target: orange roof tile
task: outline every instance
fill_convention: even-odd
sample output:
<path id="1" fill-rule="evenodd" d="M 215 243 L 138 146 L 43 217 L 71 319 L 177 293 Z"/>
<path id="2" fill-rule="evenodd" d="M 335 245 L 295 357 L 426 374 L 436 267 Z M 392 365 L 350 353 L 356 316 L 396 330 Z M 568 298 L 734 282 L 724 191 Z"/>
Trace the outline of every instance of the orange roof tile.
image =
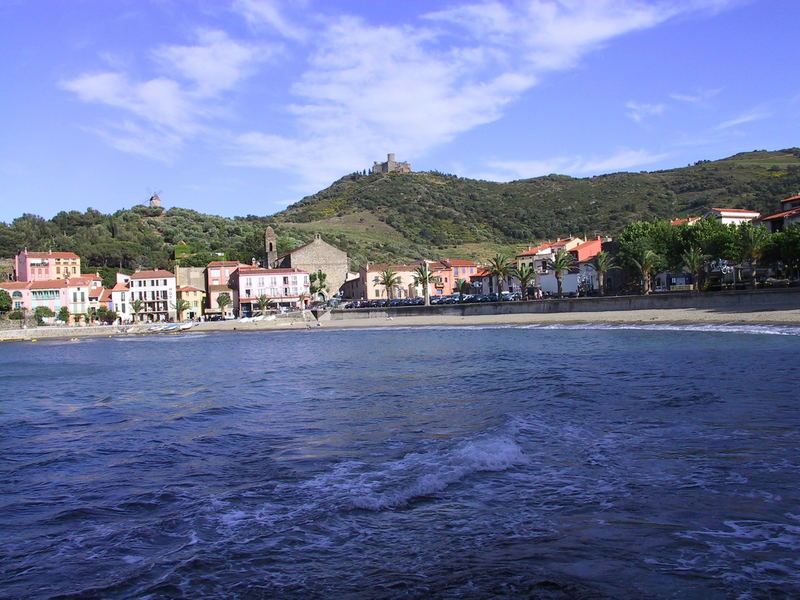
<path id="1" fill-rule="evenodd" d="M 70 252 L 27 252 L 27 258 L 71 258 L 78 259 L 80 258 L 77 254 Z"/>
<path id="2" fill-rule="evenodd" d="M 782 218 L 796 214 L 800 214 L 800 207 L 784 211 L 767 216 L 760 219 L 763 221 L 772 220 Z"/>
<path id="3" fill-rule="evenodd" d="M 800 200 L 800 195 L 795 195 L 797 196 L 794 196 L 781 200 L 782 203 L 786 203 L 787 202 Z"/>
<path id="4" fill-rule="evenodd" d="M 670 221 L 670 225 L 675 226 L 687 223 L 691 224 L 699 220 L 702 217 L 696 216 L 692 216 L 694 217 L 681 218 Z"/>

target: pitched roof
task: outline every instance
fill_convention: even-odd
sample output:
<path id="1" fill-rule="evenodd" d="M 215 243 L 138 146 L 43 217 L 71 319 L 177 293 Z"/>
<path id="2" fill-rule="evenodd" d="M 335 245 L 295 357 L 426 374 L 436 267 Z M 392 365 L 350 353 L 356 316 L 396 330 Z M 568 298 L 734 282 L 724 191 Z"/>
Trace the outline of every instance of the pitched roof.
<path id="1" fill-rule="evenodd" d="M 243 267 L 239 268 L 239 275 L 265 275 L 288 274 L 292 273 L 296 274 L 300 273 L 304 274 L 307 272 L 296 268 L 288 268 L 268 269 L 260 267 L 256 267 L 248 266 L 247 268 Z"/>
<path id="2" fill-rule="evenodd" d="M 70 286 L 68 280 L 64 279 L 60 279 L 56 280 L 50 280 L 34 281 L 29 283 L 29 289 L 49 289 L 66 288 Z"/>
<path id="3" fill-rule="evenodd" d="M 206 291 L 203 289 L 192 286 L 181 286 L 176 289 L 177 292 L 191 292 L 195 291 L 204 292 Z"/>
<path id="4" fill-rule="evenodd" d="M 797 195 L 781 200 L 782 203 L 786 203 L 787 202 L 800 200 L 800 195 Z"/>
<path id="5" fill-rule="evenodd" d="M 25 251 L 28 258 L 68 258 L 79 259 L 79 256 L 77 254 L 70 252 L 29 252 Z"/>
<path id="6" fill-rule="evenodd" d="M 102 293 L 99 300 L 102 302 L 108 302 L 112 300 L 111 295 L 111 291 L 113 290 L 102 289 Z"/>
<path id="7" fill-rule="evenodd" d="M 118 282 L 115 285 L 109 292 L 128 291 L 129 288 L 127 283 Z"/>
<path id="8" fill-rule="evenodd" d="M 235 266 L 238 267 L 244 265 L 238 261 L 212 261 L 207 264 L 207 267 L 218 266 Z"/>
<path id="9" fill-rule="evenodd" d="M 761 212 L 751 210 L 734 208 L 710 208 L 711 211 L 719 212 L 736 213 L 744 215 L 751 215 L 760 216 Z"/>
<path id="10" fill-rule="evenodd" d="M 457 267 L 455 266 L 462 267 L 477 266 L 477 264 L 471 261 L 464 259 L 442 259 L 443 264 L 453 267 Z"/>
<path id="11" fill-rule="evenodd" d="M 670 225 L 677 226 L 685 223 L 690 224 L 700 220 L 701 217 L 697 216 L 691 216 L 693 217 L 675 219 L 670 221 Z"/>
<path id="12" fill-rule="evenodd" d="M 12 290 L 21 289 L 27 289 L 31 282 L 15 281 L 5 281 L 0 283 L 0 289 Z"/>
<path id="13" fill-rule="evenodd" d="M 779 219 L 797 214 L 800 214 L 800 207 L 792 209 L 773 214 L 765 217 L 762 217 L 761 220 L 764 221 Z"/>
<path id="14" fill-rule="evenodd" d="M 168 271 L 164 270 L 146 270 L 142 271 L 138 271 L 130 275 L 131 279 L 145 279 L 168 278 L 175 278 L 174 274 Z"/>
<path id="15" fill-rule="evenodd" d="M 554 246 L 558 244 L 562 240 L 555 242 L 549 242 L 541 244 L 535 247 L 531 248 L 516 255 L 517 257 L 526 256 L 530 256 L 535 255 Z"/>

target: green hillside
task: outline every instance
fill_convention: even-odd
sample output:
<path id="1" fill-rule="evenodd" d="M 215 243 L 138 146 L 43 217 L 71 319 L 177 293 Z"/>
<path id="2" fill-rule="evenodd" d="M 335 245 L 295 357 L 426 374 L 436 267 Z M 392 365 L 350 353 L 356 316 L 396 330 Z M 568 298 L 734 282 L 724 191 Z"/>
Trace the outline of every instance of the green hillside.
<path id="1" fill-rule="evenodd" d="M 619 173 L 580 179 L 557 175 L 504 183 L 471 180 L 438 173 L 351 175 L 341 179 L 329 187 L 273 216 L 276 222 L 290 228 L 358 235 L 363 240 L 362 245 L 376 255 L 411 257 L 422 248 L 430 255 L 448 253 L 452 256 L 476 257 L 488 244 L 523 245 L 532 241 L 570 235 L 617 234 L 630 221 L 698 215 L 715 206 L 749 208 L 766 214 L 777 211 L 781 199 L 800 190 L 800 148 L 772 152 L 762 151 L 743 153 L 720 161 L 702 161 L 689 167 L 648 173 Z M 389 226 L 388 230 L 368 224 L 376 222 Z"/>
<path id="2" fill-rule="evenodd" d="M 502 183 L 474 180 L 433 172 L 403 174 L 349 175 L 273 216 L 224 218 L 180 208 L 167 210 L 138 206 L 107 215 L 94 210 L 62 212 L 49 220 L 27 213 L 8 224 L 0 223 L 0 256 L 10 257 L 21 249 L 74 251 L 83 257 L 86 267 L 129 270 L 138 267 L 172 267 L 176 255 L 184 266 L 201 265 L 221 256 L 242 261 L 263 260 L 263 229 L 269 224 L 277 230 L 281 252 L 311 239 L 315 231 L 350 254 L 354 266 L 367 261 L 390 262 L 445 256 L 482 260 L 502 249 L 517 249 L 540 240 L 569 235 L 616 235 L 631 221 L 699 215 L 714 206 L 749 208 L 768 213 L 778 211 L 780 199 L 800 192 L 800 149 L 746 152 L 719 161 L 703 161 L 688 167 L 655 172 L 619 173 L 580 179 L 558 175 Z"/>

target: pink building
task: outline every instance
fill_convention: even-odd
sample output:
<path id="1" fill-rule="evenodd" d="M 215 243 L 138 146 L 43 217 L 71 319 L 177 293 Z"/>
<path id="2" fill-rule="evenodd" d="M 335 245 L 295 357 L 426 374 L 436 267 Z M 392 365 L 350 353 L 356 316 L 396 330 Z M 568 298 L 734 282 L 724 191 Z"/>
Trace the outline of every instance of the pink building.
<path id="1" fill-rule="evenodd" d="M 274 307 L 297 307 L 300 301 L 300 294 L 309 295 L 310 291 L 309 273 L 298 269 L 267 269 L 251 266 L 242 266 L 233 273 L 231 281 L 235 291 L 236 304 L 239 316 L 251 314 L 259 310 L 258 299 L 263 296 L 269 299 Z"/>
<path id="2" fill-rule="evenodd" d="M 29 282 L 11 281 L 6 282 L 0 282 L 0 289 L 4 290 L 11 296 L 12 304 L 12 310 L 30 309 L 31 305 L 31 300 L 29 286 Z"/>
<path id="3" fill-rule="evenodd" d="M 39 281 L 52 280 L 80 276 L 81 272 L 80 257 L 72 252 L 30 252 L 26 249 L 14 256 L 14 265 L 15 277 L 17 281 Z"/>
<path id="4" fill-rule="evenodd" d="M 227 293 L 231 299 L 231 303 L 225 307 L 225 316 L 232 316 L 232 312 L 237 302 L 236 291 L 234 288 L 232 276 L 241 267 L 250 267 L 237 261 L 211 261 L 206 268 L 206 281 L 207 301 L 206 308 L 204 312 L 208 315 L 222 314 L 217 301 L 219 297 L 222 293 Z"/>

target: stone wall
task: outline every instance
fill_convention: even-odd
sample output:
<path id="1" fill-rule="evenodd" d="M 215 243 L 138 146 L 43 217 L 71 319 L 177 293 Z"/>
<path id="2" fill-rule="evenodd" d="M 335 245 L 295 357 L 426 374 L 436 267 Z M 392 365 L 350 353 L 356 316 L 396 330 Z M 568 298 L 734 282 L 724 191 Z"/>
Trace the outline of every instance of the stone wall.
<path id="1" fill-rule="evenodd" d="M 437 315 L 458 316 L 484 315 L 562 313 L 672 309 L 697 309 L 718 310 L 726 312 L 746 312 L 770 310 L 800 310 L 800 287 L 780 290 L 756 290 L 721 292 L 699 294 L 683 293 L 643 296 L 625 296 L 543 300 L 520 302 L 479 303 L 454 305 L 414 306 L 366 309 L 339 309 L 332 312 L 331 319 L 338 320 Z"/>
<path id="2" fill-rule="evenodd" d="M 347 254 L 316 236 L 313 241 L 306 245 L 292 251 L 280 266 L 295 268 L 308 272 L 309 274 L 321 271 L 326 274 L 326 282 L 328 287 L 327 298 L 333 296 L 345 282 L 349 267 L 349 260 Z"/>

